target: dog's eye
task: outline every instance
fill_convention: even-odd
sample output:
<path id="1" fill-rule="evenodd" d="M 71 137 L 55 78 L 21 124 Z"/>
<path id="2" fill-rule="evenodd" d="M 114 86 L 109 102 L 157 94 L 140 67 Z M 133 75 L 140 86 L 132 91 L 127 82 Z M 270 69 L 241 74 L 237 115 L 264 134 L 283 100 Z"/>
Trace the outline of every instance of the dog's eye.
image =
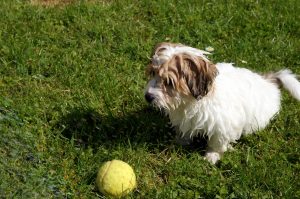
<path id="1" fill-rule="evenodd" d="M 155 72 L 152 70 L 153 71 L 149 71 L 151 72 L 149 73 L 151 77 L 154 77 L 155 76 Z"/>
<path id="2" fill-rule="evenodd" d="M 174 87 L 174 85 L 172 80 L 165 80 L 164 84 L 169 87 L 175 88 Z"/>

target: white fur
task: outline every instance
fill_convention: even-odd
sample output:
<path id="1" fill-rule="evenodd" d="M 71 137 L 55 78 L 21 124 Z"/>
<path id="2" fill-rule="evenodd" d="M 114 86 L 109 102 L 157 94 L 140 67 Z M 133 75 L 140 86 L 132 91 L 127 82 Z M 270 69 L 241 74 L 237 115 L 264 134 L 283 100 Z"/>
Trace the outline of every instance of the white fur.
<path id="1" fill-rule="evenodd" d="M 160 56 L 156 55 L 154 55 L 152 60 L 154 65 L 160 65 L 164 63 L 167 60 L 171 59 L 174 55 L 188 52 L 188 53 L 193 55 L 202 57 L 203 59 L 208 61 L 206 55 L 209 55 L 210 53 L 205 51 L 190 47 L 186 46 L 174 46 L 176 47 L 169 46 L 165 46 L 166 49 L 163 54 L 160 54 Z"/>
<path id="2" fill-rule="evenodd" d="M 287 89 L 291 94 L 294 97 L 300 101 L 300 91 L 299 86 L 300 88 L 300 82 L 298 81 L 297 80 L 295 75 L 289 70 L 284 70 L 280 71 L 275 74 L 277 78 L 281 81 L 285 89 Z"/>
<path id="3" fill-rule="evenodd" d="M 158 107 L 163 109 L 168 115 L 173 126 L 177 127 L 184 137 L 192 137 L 197 134 L 208 136 L 208 149 L 206 155 L 206 159 L 215 164 L 220 158 L 224 152 L 230 148 L 230 143 L 237 141 L 243 135 L 249 134 L 260 129 L 263 129 L 278 112 L 280 108 L 280 91 L 277 85 L 267 78 L 252 72 L 247 69 L 235 67 L 230 63 L 216 63 L 218 74 L 213 84 L 213 88 L 206 96 L 199 100 L 191 96 L 186 96 L 178 94 L 168 103 L 164 95 L 160 89 L 156 87 L 155 81 L 155 76 L 146 87 L 146 92 L 155 96 L 154 104 Z M 284 70 L 274 74 L 272 76 L 278 78 L 286 89 L 296 98 L 300 101 L 300 84 L 295 77 L 289 70 Z M 205 58 L 203 51 L 197 51 L 190 47 L 173 49 L 166 52 L 165 57 L 170 58 L 177 53 L 191 53 Z"/>
<path id="4" fill-rule="evenodd" d="M 179 108 L 167 110 L 169 116 L 172 124 L 179 127 L 180 131 L 184 134 L 188 134 L 191 136 L 198 134 L 202 134 L 208 136 L 209 140 L 208 144 L 209 150 L 206 156 L 208 160 L 215 163 L 221 155 L 224 152 L 228 149 L 230 143 L 236 141 L 244 134 L 248 134 L 254 131 L 264 128 L 272 118 L 279 110 L 280 106 L 280 92 L 276 85 L 264 79 L 260 76 L 246 69 L 238 68 L 234 68 L 231 64 L 221 63 L 216 65 L 219 73 L 215 80 L 214 89 L 211 93 L 199 101 L 193 98 L 187 100 L 178 107 Z M 214 153 L 219 153 L 219 156 Z"/>

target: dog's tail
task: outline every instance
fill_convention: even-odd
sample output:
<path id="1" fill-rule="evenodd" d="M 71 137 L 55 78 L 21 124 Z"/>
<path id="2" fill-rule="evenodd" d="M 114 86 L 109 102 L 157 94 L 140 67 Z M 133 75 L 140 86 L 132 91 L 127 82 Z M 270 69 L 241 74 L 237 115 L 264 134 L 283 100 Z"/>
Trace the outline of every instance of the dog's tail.
<path id="1" fill-rule="evenodd" d="M 273 82 L 274 82 L 280 86 L 282 86 L 287 90 L 288 90 L 293 97 L 300 101 L 300 83 L 297 79 L 295 74 L 293 74 L 290 70 L 286 69 L 278 72 L 269 74 L 265 76 L 265 78 L 270 80 Z"/>

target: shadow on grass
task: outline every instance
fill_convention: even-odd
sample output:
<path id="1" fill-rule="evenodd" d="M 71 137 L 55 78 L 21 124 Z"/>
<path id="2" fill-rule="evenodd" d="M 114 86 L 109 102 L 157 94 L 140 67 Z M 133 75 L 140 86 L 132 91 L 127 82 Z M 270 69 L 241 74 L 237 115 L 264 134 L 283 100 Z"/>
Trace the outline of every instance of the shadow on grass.
<path id="1" fill-rule="evenodd" d="M 96 148 L 101 145 L 106 147 L 125 146 L 135 147 L 141 145 L 145 145 L 149 148 L 163 149 L 171 145 L 179 146 L 174 143 L 176 134 L 173 128 L 169 124 L 168 119 L 161 113 L 149 107 L 144 108 L 135 112 L 123 114 L 117 117 L 113 116 L 104 116 L 99 114 L 96 110 L 77 108 L 70 111 L 71 112 L 60 119 L 59 128 L 62 128 L 62 135 L 69 139 L 74 139 L 76 145 L 80 147 L 88 147 Z M 191 145 L 183 148 L 187 150 L 196 150 L 202 151 L 206 145 L 206 140 L 196 137 Z"/>

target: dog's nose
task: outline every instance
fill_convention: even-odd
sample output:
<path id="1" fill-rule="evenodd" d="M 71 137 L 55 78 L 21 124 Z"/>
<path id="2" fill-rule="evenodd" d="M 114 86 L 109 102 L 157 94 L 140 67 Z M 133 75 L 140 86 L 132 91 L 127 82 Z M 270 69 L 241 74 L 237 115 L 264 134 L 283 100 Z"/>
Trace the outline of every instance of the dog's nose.
<path id="1" fill-rule="evenodd" d="M 149 103 L 151 103 L 154 99 L 155 98 L 152 94 L 148 93 L 146 93 L 145 96 L 146 101 Z"/>

